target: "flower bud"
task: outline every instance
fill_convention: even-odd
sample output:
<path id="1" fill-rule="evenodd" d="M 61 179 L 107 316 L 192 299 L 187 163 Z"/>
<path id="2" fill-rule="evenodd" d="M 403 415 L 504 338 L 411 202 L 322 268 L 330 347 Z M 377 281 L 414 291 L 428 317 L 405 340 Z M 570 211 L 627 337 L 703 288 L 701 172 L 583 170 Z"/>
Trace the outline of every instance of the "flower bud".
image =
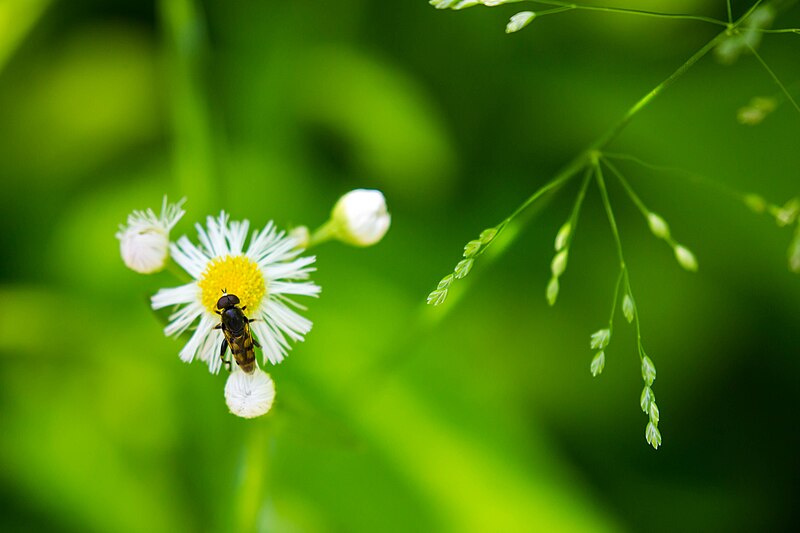
<path id="1" fill-rule="evenodd" d="M 553 277 L 559 278 L 564 272 L 567 266 L 568 252 L 567 250 L 563 250 L 554 257 L 551 263 L 551 269 Z"/>
<path id="2" fill-rule="evenodd" d="M 662 438 L 660 432 L 657 427 L 653 422 L 648 422 L 646 429 L 646 440 L 654 449 L 658 449 L 662 442 Z"/>
<path id="3" fill-rule="evenodd" d="M 566 245 L 572 230 L 572 226 L 570 222 L 566 222 L 560 229 L 557 234 L 554 245 L 557 252 L 562 250 Z"/>
<path id="4" fill-rule="evenodd" d="M 234 365 L 233 371 L 229 377 L 225 387 L 225 400 L 232 414 L 245 418 L 253 418 L 266 414 L 270 409 L 273 403 L 275 395 L 274 384 L 269 375 L 257 367 L 252 374 L 247 374 Z"/>
<path id="5" fill-rule="evenodd" d="M 669 237 L 670 233 L 668 225 L 664 219 L 658 215 L 654 213 L 650 212 L 647 217 L 649 227 L 652 233 L 658 238 L 665 239 Z"/>
<path id="6" fill-rule="evenodd" d="M 630 294 L 626 294 L 623 300 L 622 309 L 625 317 L 628 322 L 631 323 L 635 316 L 635 307 L 632 299 Z"/>
<path id="7" fill-rule="evenodd" d="M 339 199 L 333 210 L 331 219 L 334 235 L 342 241 L 355 246 L 370 246 L 380 241 L 389 229 L 391 221 L 383 194 L 377 190 L 357 189 L 347 193 Z"/>
<path id="8" fill-rule="evenodd" d="M 516 14 L 511 17 L 506 27 L 506 33 L 513 33 L 518 31 L 522 29 L 526 26 L 535 18 L 536 14 L 531 11 L 524 11 Z"/>
<path id="9" fill-rule="evenodd" d="M 135 210 L 127 217 L 127 225 L 121 225 L 119 231 L 115 236 L 120 240 L 120 251 L 123 261 L 127 267 L 136 272 L 143 274 L 151 274 L 162 270 L 166 265 L 169 255 L 169 233 L 185 212 L 180 208 L 185 199 L 175 204 L 168 204 L 165 196 L 162 205 L 161 213 L 158 217 L 150 208 L 145 211 Z"/>
<path id="10" fill-rule="evenodd" d="M 608 346 L 610 340 L 611 332 L 609 328 L 599 330 L 591 335 L 591 340 L 590 345 L 592 349 L 597 349 L 601 350 Z"/>
<path id="11" fill-rule="evenodd" d="M 646 355 L 642 358 L 641 365 L 641 370 L 643 379 L 648 386 L 652 385 L 656 377 L 656 369 L 651 359 Z"/>
<path id="12" fill-rule="evenodd" d="M 548 284 L 546 291 L 546 297 L 549 305 L 553 306 L 556 302 L 560 288 L 558 278 L 553 277 Z"/>
<path id="13" fill-rule="evenodd" d="M 698 263 L 693 253 L 682 245 L 675 245 L 674 252 L 676 258 L 679 263 L 685 270 L 694 272 L 698 270 Z"/>
<path id="14" fill-rule="evenodd" d="M 641 394 L 640 399 L 640 405 L 644 413 L 648 413 L 650 408 L 651 403 L 655 403 L 655 395 L 651 387 L 646 384 Z"/>
<path id="15" fill-rule="evenodd" d="M 590 366 L 590 370 L 593 376 L 597 376 L 602 372 L 604 368 L 605 358 L 604 352 L 600 350 L 594 357 L 591 362 Z"/>

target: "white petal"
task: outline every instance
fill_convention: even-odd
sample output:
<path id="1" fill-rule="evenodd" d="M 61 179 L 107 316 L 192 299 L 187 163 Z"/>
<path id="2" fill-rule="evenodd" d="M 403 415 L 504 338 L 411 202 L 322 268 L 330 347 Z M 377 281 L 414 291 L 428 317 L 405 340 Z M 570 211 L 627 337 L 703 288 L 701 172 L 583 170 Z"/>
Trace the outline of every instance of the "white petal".
<path id="1" fill-rule="evenodd" d="M 199 301 L 199 290 L 196 283 L 192 282 L 187 284 L 176 287 L 160 289 L 151 299 L 151 304 L 153 309 L 159 309 L 173 305 L 183 304 L 187 304 L 192 302 Z"/>
<path id="2" fill-rule="evenodd" d="M 261 319 L 252 323 L 251 326 L 262 346 L 262 350 L 265 357 L 273 364 L 279 364 L 285 357 L 288 350 L 288 344 L 283 336 L 272 322 L 267 315 L 262 314 Z"/>
<path id="3" fill-rule="evenodd" d="M 178 336 L 188 329 L 195 321 L 199 317 L 203 314 L 203 308 L 199 303 L 195 302 L 179 309 L 170 316 L 168 325 L 163 329 L 166 336 Z"/>
<path id="4" fill-rule="evenodd" d="M 289 262 L 261 265 L 267 280 L 286 279 L 307 279 L 309 274 L 317 269 L 309 266 L 315 262 L 316 256 L 308 256 L 299 258 Z"/>
<path id="5" fill-rule="evenodd" d="M 241 255 L 243 251 L 244 243 L 246 239 L 249 228 L 249 220 L 244 220 L 241 222 L 235 221 L 231 221 L 226 229 L 226 237 L 231 255 Z"/>
<path id="6" fill-rule="evenodd" d="M 293 282 L 273 281 L 269 283 L 269 293 L 276 296 L 288 294 L 317 297 L 321 291 L 321 288 L 312 282 Z"/>
<path id="7" fill-rule="evenodd" d="M 232 413 L 238 416 L 246 418 L 253 418 L 267 413 L 273 404 L 275 393 L 274 384 L 269 375 L 257 368 L 252 374 L 247 374 L 239 370 L 234 370 L 229 377 L 225 387 L 225 393 L 226 403 Z"/>
<path id="8" fill-rule="evenodd" d="M 282 332 L 284 332 L 295 341 L 302 341 L 304 336 L 311 330 L 312 322 L 289 308 L 289 307 L 280 301 L 271 300 L 266 303 L 263 314 L 267 315 Z"/>
<path id="9" fill-rule="evenodd" d="M 177 242 L 171 245 L 171 250 L 172 256 L 176 263 L 194 278 L 199 279 L 205 269 L 210 258 L 204 251 L 193 244 L 186 236 L 181 236 Z"/>

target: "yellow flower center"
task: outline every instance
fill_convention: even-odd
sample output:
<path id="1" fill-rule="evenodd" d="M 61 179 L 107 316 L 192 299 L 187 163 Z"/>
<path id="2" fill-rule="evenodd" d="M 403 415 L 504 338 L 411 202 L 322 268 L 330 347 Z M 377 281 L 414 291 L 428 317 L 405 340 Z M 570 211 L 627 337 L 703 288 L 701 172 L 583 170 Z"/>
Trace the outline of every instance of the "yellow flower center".
<path id="1" fill-rule="evenodd" d="M 202 303 L 211 313 L 215 312 L 217 303 L 224 291 L 239 298 L 241 307 L 247 307 L 248 316 L 257 310 L 267 291 L 266 282 L 260 269 L 255 262 L 244 256 L 227 256 L 223 258 L 215 258 L 210 262 L 197 283 L 202 292 Z"/>

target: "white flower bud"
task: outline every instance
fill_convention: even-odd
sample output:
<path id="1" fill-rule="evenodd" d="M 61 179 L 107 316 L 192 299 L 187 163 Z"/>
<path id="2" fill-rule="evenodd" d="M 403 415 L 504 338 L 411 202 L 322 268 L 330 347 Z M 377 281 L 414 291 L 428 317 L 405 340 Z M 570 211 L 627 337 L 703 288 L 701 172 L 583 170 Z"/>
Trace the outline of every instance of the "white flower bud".
<path id="1" fill-rule="evenodd" d="M 592 349 L 597 349 L 601 350 L 608 346 L 610 340 L 611 332 L 609 328 L 599 330 L 591 335 L 591 340 L 590 345 Z"/>
<path id="2" fill-rule="evenodd" d="M 698 263 L 693 253 L 682 245 L 675 245 L 674 252 L 676 258 L 679 263 L 685 270 L 694 272 L 698 270 Z"/>
<path id="3" fill-rule="evenodd" d="M 161 213 L 158 217 L 150 208 L 145 211 L 135 210 L 127 217 L 127 225 L 121 225 L 119 231 L 115 236 L 119 239 L 121 256 L 126 266 L 137 273 L 148 274 L 160 271 L 164 268 L 169 257 L 169 233 L 185 212 L 180 208 L 185 198 L 175 204 L 168 204 L 166 196 L 163 201 Z"/>
<path id="4" fill-rule="evenodd" d="M 551 263 L 551 267 L 552 275 L 557 278 L 561 276 L 564 272 L 567 266 L 568 252 L 567 250 L 563 250 L 557 254 L 554 258 Z"/>
<path id="5" fill-rule="evenodd" d="M 339 199 L 333 210 L 332 216 L 333 228 L 336 237 L 349 244 L 357 246 L 370 246 L 380 241 L 389 229 L 391 221 L 383 194 L 377 190 L 357 189 L 347 193 Z"/>
<path id="6" fill-rule="evenodd" d="M 535 18 L 536 14 L 531 11 L 524 11 L 516 14 L 511 17 L 506 27 L 506 33 L 513 33 L 518 31 L 522 29 L 526 26 Z"/>
<path id="7" fill-rule="evenodd" d="M 669 237 L 670 233 L 668 225 L 664 219 L 658 215 L 654 213 L 650 212 L 647 217 L 649 227 L 652 233 L 658 238 L 665 239 Z"/>
<path id="8" fill-rule="evenodd" d="M 566 222 L 560 229 L 557 234 L 554 245 L 557 252 L 562 250 L 566 245 L 572 230 L 572 226 L 570 222 Z"/>
<path id="9" fill-rule="evenodd" d="M 227 381 L 225 388 L 225 395 L 226 403 L 232 413 L 243 418 L 253 418 L 266 414 L 270 409 L 273 403 L 275 395 L 274 384 L 269 375 L 257 367 L 252 374 L 247 374 L 234 365 L 233 370 Z"/>

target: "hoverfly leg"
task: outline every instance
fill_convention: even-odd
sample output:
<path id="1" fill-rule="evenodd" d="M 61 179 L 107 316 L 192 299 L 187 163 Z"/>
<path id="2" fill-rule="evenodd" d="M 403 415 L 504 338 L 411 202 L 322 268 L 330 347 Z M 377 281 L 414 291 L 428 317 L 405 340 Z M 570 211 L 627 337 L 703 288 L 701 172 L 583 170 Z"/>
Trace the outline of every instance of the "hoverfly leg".
<path id="1" fill-rule="evenodd" d="M 222 325 L 221 323 L 216 325 L 212 328 L 215 329 L 222 329 Z"/>
<path id="2" fill-rule="evenodd" d="M 228 348 L 228 344 L 227 339 L 223 339 L 221 344 L 220 351 L 220 357 L 225 364 L 228 371 L 232 370 L 231 369 L 231 365 L 230 360 L 226 359 L 225 355 Z"/>
<path id="3" fill-rule="evenodd" d="M 252 340 L 255 347 L 260 348 L 261 348 L 261 346 L 257 339 L 254 337 L 252 337 Z"/>

